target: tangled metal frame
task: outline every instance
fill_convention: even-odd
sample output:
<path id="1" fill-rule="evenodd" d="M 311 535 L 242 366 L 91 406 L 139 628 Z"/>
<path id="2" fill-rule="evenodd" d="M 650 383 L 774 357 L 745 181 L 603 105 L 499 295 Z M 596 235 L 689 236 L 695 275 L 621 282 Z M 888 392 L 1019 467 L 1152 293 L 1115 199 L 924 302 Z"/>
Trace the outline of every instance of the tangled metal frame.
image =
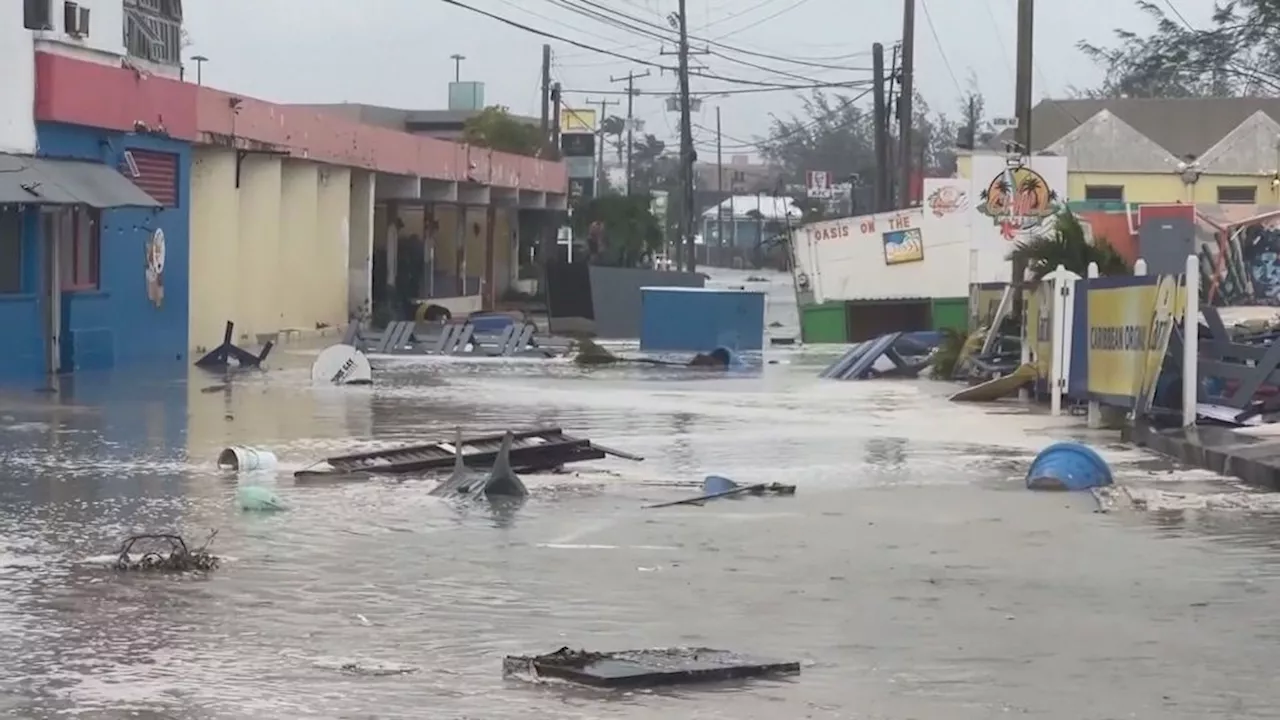
<path id="1" fill-rule="evenodd" d="M 208 548 L 216 536 L 218 531 L 214 529 L 203 545 L 194 550 L 190 549 L 182 536 L 176 534 L 154 533 L 133 535 L 125 539 L 118 553 L 114 568 L 119 571 L 207 572 L 216 569 L 219 564 L 219 558 L 209 553 Z M 160 541 L 168 544 L 168 553 L 154 550 L 144 552 L 136 559 L 131 556 L 131 550 L 138 541 Z"/>

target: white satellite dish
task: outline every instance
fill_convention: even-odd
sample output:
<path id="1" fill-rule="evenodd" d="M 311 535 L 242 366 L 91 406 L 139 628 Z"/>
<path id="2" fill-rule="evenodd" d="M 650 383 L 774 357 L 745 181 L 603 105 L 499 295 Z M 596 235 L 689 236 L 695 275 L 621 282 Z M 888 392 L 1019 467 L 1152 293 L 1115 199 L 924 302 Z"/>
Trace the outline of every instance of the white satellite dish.
<path id="1" fill-rule="evenodd" d="M 313 384 L 339 385 L 372 384 L 372 370 L 366 355 L 350 345 L 339 344 L 330 347 L 321 352 L 312 365 L 311 374 Z"/>

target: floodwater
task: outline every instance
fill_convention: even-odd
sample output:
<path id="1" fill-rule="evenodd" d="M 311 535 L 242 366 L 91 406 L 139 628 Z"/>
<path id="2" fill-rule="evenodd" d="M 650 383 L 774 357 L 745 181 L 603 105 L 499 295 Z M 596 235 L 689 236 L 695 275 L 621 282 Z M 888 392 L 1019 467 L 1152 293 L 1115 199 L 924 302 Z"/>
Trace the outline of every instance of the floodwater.
<path id="1" fill-rule="evenodd" d="M 1280 633 L 1276 604 L 1280 527 L 1270 500 L 1076 430 L 1075 421 L 949 404 L 946 385 L 923 382 L 825 382 L 814 379 L 826 357 L 781 349 L 759 373 L 730 378 L 657 370 L 580 370 L 560 361 L 381 360 L 375 389 L 310 389 L 304 352 L 281 352 L 271 373 L 222 383 L 195 373 L 190 379 L 88 378 L 57 396 L 10 390 L 0 411 L 0 716 L 27 718 L 475 718 L 974 719 L 1014 716 L 1058 720 L 1280 718 L 1280 691 L 1270 679 Z M 447 433 L 548 422 L 647 458 L 582 464 L 568 475 L 526 478 L 534 497 L 514 513 L 458 508 L 427 497 L 428 479 L 295 483 L 291 472 L 326 454 Z M 565 645 L 601 649 L 697 644 L 804 661 L 795 680 L 668 692 L 604 693 L 501 679 L 502 655 L 550 651 Z M 1021 473 L 1038 447 L 1061 437 L 1089 437 L 1113 461 L 1129 502 L 1101 514 L 1090 495 L 1033 494 L 1021 489 Z M 111 550 L 129 532 L 175 528 L 196 539 L 217 528 L 214 549 L 231 560 L 205 579 L 113 575 L 83 561 Z M 264 478 L 293 509 L 276 515 L 245 514 L 234 508 L 235 481 L 217 473 L 212 458 L 229 442 L 256 445 L 280 454 L 280 473 Z M 762 498 L 652 511 L 641 506 L 686 496 L 707 473 L 800 485 L 795 498 Z M 412 674 L 347 674 L 347 662 L 372 670 L 413 669 Z"/>

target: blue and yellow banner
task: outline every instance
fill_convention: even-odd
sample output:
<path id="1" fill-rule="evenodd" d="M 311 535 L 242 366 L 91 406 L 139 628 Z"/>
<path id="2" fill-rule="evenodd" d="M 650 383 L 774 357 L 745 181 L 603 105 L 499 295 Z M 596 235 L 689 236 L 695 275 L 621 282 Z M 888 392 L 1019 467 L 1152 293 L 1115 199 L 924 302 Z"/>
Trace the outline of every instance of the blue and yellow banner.
<path id="1" fill-rule="evenodd" d="M 1087 293 L 1085 302 L 1086 318 L 1076 318 L 1086 324 L 1087 362 L 1087 391 L 1089 399 L 1127 408 L 1145 407 L 1149 404 L 1168 344 L 1173 322 L 1180 318 L 1185 300 L 1185 289 L 1179 277 L 1170 275 L 1095 279 L 1079 285 Z"/>

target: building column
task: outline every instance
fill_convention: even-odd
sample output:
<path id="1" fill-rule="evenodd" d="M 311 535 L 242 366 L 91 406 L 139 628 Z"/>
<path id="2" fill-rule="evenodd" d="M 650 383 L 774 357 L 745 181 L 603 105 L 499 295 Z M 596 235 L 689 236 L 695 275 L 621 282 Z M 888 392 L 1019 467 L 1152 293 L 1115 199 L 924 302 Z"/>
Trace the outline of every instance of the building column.
<path id="1" fill-rule="evenodd" d="M 372 311 L 372 259 L 374 228 L 374 173 L 353 169 L 350 181 L 348 259 L 348 318 L 367 318 Z"/>

